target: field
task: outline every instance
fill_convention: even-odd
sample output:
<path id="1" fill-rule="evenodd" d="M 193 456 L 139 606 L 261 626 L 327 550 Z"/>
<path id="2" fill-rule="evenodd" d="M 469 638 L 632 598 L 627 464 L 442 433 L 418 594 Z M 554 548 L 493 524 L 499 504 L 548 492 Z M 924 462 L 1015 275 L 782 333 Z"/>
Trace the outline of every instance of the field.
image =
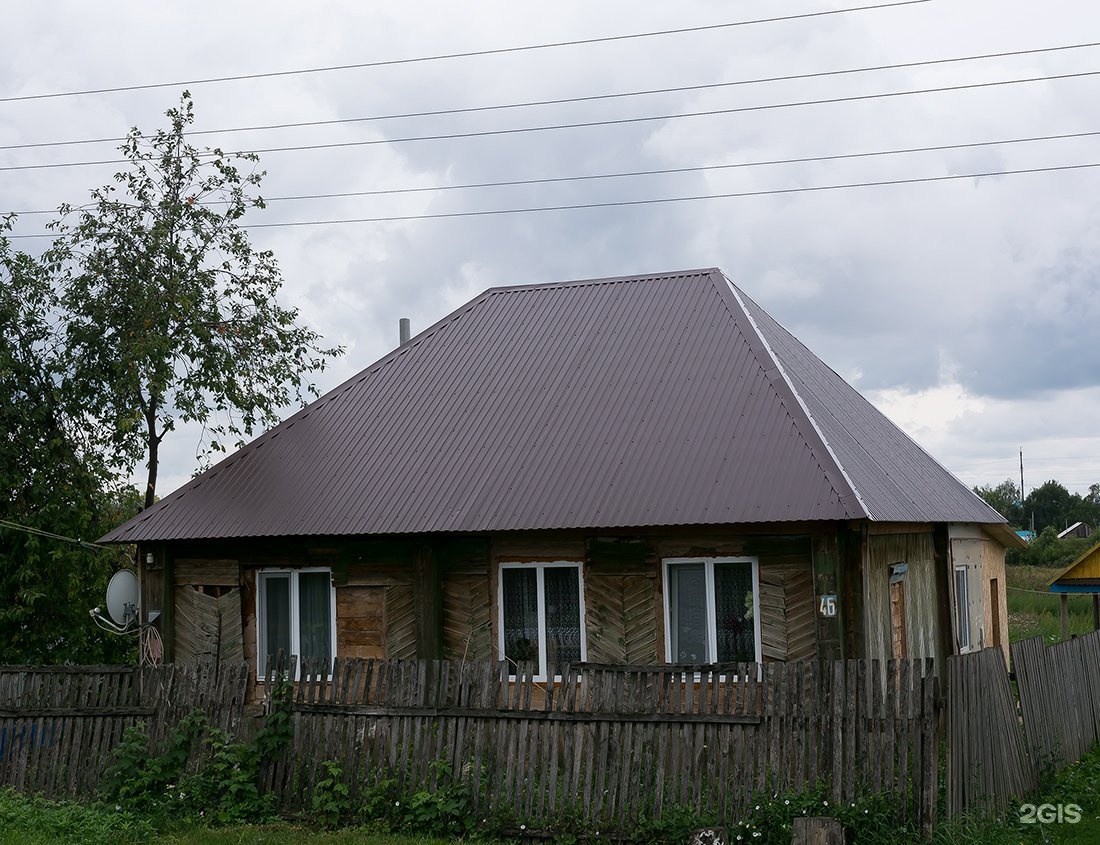
<path id="1" fill-rule="evenodd" d="M 1006 597 L 1008 610 L 1010 640 L 1015 641 L 1041 635 L 1048 644 L 1061 639 L 1060 597 L 1047 591 L 1047 582 L 1059 573 L 1059 569 L 1019 565 L 1006 567 L 1007 592 Z M 1093 630 L 1092 597 L 1087 595 L 1076 595 L 1069 598 L 1070 634 L 1083 634 Z"/>

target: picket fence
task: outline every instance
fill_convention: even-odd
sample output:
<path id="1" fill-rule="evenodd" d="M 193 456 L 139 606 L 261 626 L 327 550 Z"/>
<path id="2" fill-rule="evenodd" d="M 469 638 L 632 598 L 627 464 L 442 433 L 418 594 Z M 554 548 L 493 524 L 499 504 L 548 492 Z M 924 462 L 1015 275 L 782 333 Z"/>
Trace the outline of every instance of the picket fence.
<path id="1" fill-rule="evenodd" d="M 307 806 L 313 783 L 326 773 L 322 763 L 334 760 L 349 777 L 352 796 L 394 778 L 399 793 L 452 780 L 475 784 L 475 809 L 533 830 L 549 830 L 564 816 L 594 830 L 630 829 L 643 817 L 654 818 L 673 805 L 725 820 L 735 819 L 760 794 L 798 791 L 825 781 L 833 801 L 849 801 L 867 792 L 890 794 L 901 814 L 928 826 L 934 818 L 937 768 L 937 682 L 927 661 L 840 661 L 684 667 L 563 666 L 560 676 L 541 683 L 521 667 L 512 677 L 504 664 L 343 660 L 333 668 L 304 667 L 293 705 L 294 744 L 271 773 L 267 786 L 280 795 L 285 807 Z"/>
<path id="2" fill-rule="evenodd" d="M 132 667 L 0 666 L 0 785 L 59 798 L 94 795 L 114 748 L 127 728 L 142 722 L 153 743 L 161 742 L 184 715 L 201 708 L 213 725 L 236 735 L 241 731 L 250 671 L 244 664 L 209 664 L 188 666 L 172 665 L 140 669 Z"/>
<path id="3" fill-rule="evenodd" d="M 870 793 L 888 795 L 902 818 L 928 829 L 937 817 L 940 756 L 946 754 L 946 811 L 954 813 L 1002 809 L 1034 789 L 1041 768 L 1074 762 L 1100 739 L 1100 632 L 1047 648 L 1038 639 L 1012 645 L 1019 696 L 1015 697 L 1000 649 L 949 658 L 940 679 L 930 661 L 839 661 L 683 667 L 573 665 L 544 682 L 526 669 L 491 663 L 343 659 L 328 667 L 302 665 L 289 703 L 294 737 L 289 748 L 262 773 L 263 784 L 288 812 L 310 806 L 313 787 L 332 761 L 340 767 L 354 800 L 384 783 L 405 794 L 458 782 L 471 789 L 477 812 L 507 819 L 531 832 L 550 831 L 564 819 L 606 832 L 630 830 L 642 817 L 656 818 L 673 807 L 688 807 L 703 815 L 734 822 L 755 797 L 822 786 L 833 803 Z M 245 709 L 254 682 L 245 664 L 199 664 L 142 669 L 111 667 L 0 667 L 0 785 L 60 797 L 92 794 L 124 729 L 142 721 L 156 743 L 187 713 L 201 708 L 213 725 L 244 738 L 257 724 L 246 713 L 276 706 L 270 694 L 285 667 L 270 669 L 260 699 Z"/>

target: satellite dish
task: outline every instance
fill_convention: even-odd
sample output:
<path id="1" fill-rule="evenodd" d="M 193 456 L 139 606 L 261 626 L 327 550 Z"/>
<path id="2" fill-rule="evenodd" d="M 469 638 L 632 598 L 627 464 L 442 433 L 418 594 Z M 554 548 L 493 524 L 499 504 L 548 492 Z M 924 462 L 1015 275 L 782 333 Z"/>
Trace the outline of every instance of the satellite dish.
<path id="1" fill-rule="evenodd" d="M 106 593 L 106 603 L 108 612 L 114 622 L 119 626 L 126 627 L 136 619 L 139 599 L 139 591 L 137 578 L 131 570 L 122 569 L 113 575 L 108 585 Z"/>

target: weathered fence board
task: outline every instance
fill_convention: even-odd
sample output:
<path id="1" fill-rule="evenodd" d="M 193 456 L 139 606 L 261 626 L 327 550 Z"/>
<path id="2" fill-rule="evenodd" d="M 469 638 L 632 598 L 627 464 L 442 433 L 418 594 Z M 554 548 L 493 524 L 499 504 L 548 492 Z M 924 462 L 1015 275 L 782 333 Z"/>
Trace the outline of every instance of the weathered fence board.
<path id="1" fill-rule="evenodd" d="M 1050 765 L 1057 769 L 1076 760 L 1100 740 L 1100 632 L 1093 633 L 1047 647 L 1039 637 L 1011 644 L 1013 666 L 1018 683 L 1020 703 L 1028 750 L 1039 766 Z"/>
<path id="2" fill-rule="evenodd" d="M 213 725 L 236 735 L 241 729 L 249 671 L 245 663 L 181 667 L 170 666 L 142 669 L 127 667 L 0 667 L 0 785 L 57 797 L 93 794 L 114 749 L 126 728 L 143 721 L 154 743 L 162 740 L 179 719 L 196 708 L 204 711 Z"/>
<path id="3" fill-rule="evenodd" d="M 271 765 L 266 784 L 289 808 L 303 806 L 324 760 L 336 761 L 347 775 L 353 795 L 390 777 L 404 790 L 450 778 L 479 782 L 478 809 L 507 815 L 530 830 L 548 829 L 561 812 L 600 829 L 629 829 L 643 816 L 654 816 L 674 804 L 732 820 L 763 790 L 799 790 L 809 784 L 832 781 L 834 799 L 847 801 L 870 789 L 896 797 L 900 815 L 929 826 L 935 809 L 938 698 L 931 661 L 849 662 L 835 665 L 812 662 L 689 667 L 565 665 L 554 679 L 537 682 L 528 666 L 509 677 L 506 665 L 368 659 L 336 661 L 332 667 L 304 666 L 291 707 L 295 741 L 284 757 Z"/>
<path id="4" fill-rule="evenodd" d="M 1027 754 L 1002 650 L 994 647 L 969 655 L 949 657 L 947 663 L 948 688 L 947 703 L 947 803 L 949 813 L 956 814 L 968 810 L 998 810 L 1036 788 L 1037 774 L 1034 762 Z"/>
<path id="5" fill-rule="evenodd" d="M 947 739 L 947 812 L 994 809 L 1034 788 L 1040 766 L 1074 761 L 1100 737 L 1100 633 L 1047 648 L 1037 640 L 1012 645 L 1020 701 L 1014 698 L 1001 651 L 993 649 L 948 659 L 943 696 L 931 660 L 847 661 L 700 666 L 566 665 L 549 681 L 536 681 L 531 667 L 492 663 L 355 659 L 268 669 L 259 687 L 269 694 L 283 677 L 296 677 L 291 704 L 292 746 L 264 769 L 262 788 L 275 794 L 285 810 L 307 807 L 326 760 L 339 763 L 354 798 L 388 780 L 406 792 L 458 782 L 476 786 L 475 811 L 508 816 L 531 831 L 551 829 L 564 816 L 602 830 L 629 830 L 639 821 L 680 805 L 731 822 L 761 793 L 824 784 L 833 802 L 849 801 L 868 791 L 890 796 L 901 818 L 929 827 L 936 813 L 940 742 Z M 0 784 L 56 796 L 91 794 L 126 727 L 142 721 L 156 742 L 188 713 L 200 707 L 214 725 L 236 736 L 245 735 L 244 706 L 251 679 L 246 664 L 171 665 L 152 669 L 105 667 L 0 667 Z"/>

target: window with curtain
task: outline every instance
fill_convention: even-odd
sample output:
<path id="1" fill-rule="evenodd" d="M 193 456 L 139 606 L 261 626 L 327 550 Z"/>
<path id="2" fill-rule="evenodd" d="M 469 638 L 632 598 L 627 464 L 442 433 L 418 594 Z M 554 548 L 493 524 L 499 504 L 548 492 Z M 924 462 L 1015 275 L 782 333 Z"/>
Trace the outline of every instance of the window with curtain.
<path id="1" fill-rule="evenodd" d="M 581 569 L 579 563 L 560 562 L 546 563 L 501 564 L 499 603 L 500 611 L 500 649 L 506 660 L 513 664 L 529 662 L 536 664 L 539 676 L 543 678 L 556 673 L 563 664 L 582 661 L 585 657 L 585 647 L 583 634 Z"/>
<path id="2" fill-rule="evenodd" d="M 330 569 L 299 569 L 295 570 L 261 570 L 257 577 L 257 634 L 258 641 L 257 660 L 259 671 L 264 670 L 268 657 L 274 657 L 281 651 L 299 656 L 299 662 L 321 660 L 331 667 L 334 650 L 335 622 L 335 608 Z"/>
<path id="3" fill-rule="evenodd" d="M 758 627 L 759 604 L 756 561 L 750 558 L 695 558 L 665 560 L 666 658 L 673 663 L 698 664 L 720 662 L 760 662 L 760 649 Z"/>

